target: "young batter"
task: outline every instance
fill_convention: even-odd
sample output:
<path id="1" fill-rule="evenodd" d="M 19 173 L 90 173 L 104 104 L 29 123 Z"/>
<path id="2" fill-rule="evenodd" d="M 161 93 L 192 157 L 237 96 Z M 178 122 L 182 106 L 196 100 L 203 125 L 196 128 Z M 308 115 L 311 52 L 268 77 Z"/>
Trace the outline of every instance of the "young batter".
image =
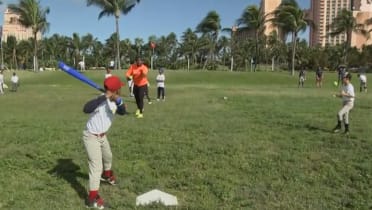
<path id="1" fill-rule="evenodd" d="M 88 156 L 89 172 L 89 194 L 85 205 L 89 208 L 104 209 L 104 202 L 98 193 L 100 184 L 100 181 L 104 181 L 115 186 L 116 180 L 112 170 L 112 154 L 109 142 L 106 135 L 112 123 L 115 114 L 123 115 L 127 112 L 123 101 L 120 96 L 120 88 L 124 85 L 117 76 L 112 76 L 105 79 L 104 82 L 105 93 L 102 95 L 86 103 L 83 109 L 84 113 L 90 114 L 86 127 L 83 133 L 83 143 Z"/>

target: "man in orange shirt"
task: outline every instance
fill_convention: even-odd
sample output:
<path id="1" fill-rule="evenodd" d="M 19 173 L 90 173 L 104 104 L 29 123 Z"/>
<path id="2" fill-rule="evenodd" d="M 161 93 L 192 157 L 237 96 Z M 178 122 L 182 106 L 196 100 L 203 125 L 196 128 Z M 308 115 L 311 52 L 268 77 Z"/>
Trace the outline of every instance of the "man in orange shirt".
<path id="1" fill-rule="evenodd" d="M 134 94 L 137 106 L 136 114 L 137 118 L 143 118 L 144 99 L 144 95 L 147 88 L 148 80 L 147 78 L 148 70 L 147 66 L 143 64 L 142 58 L 138 57 L 137 57 L 134 64 L 132 64 L 129 68 L 126 73 L 126 77 L 128 78 L 132 77 L 133 83 L 134 83 L 133 90 L 133 94 Z"/>

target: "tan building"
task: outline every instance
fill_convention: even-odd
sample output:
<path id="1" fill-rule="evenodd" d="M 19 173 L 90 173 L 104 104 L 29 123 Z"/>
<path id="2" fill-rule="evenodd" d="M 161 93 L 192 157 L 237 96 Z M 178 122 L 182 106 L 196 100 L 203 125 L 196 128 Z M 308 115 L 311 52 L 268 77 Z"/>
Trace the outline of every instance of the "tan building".
<path id="1" fill-rule="evenodd" d="M 372 18 L 372 0 L 354 0 L 353 11 L 353 15 L 356 19 L 357 23 L 364 24 L 366 20 Z M 351 42 L 351 46 L 354 46 L 360 49 L 361 48 L 365 45 L 372 45 L 372 37 L 368 38 L 360 34 L 356 33 L 352 34 Z M 372 26 L 368 26 L 370 27 L 366 28 L 367 30 L 371 30 Z"/>
<path id="2" fill-rule="evenodd" d="M 261 0 L 261 8 L 264 14 L 266 15 L 274 11 L 277 7 L 281 4 L 282 0 Z M 235 36 L 238 42 L 245 40 L 246 40 L 249 38 L 253 38 L 255 35 L 254 31 L 246 29 L 242 30 L 242 29 L 236 31 Z M 279 36 L 279 34 L 278 27 L 274 26 L 271 22 L 267 22 L 265 25 L 265 29 L 264 33 L 267 37 L 269 35 L 274 31 L 276 31 Z M 274 17 L 272 15 L 268 15 L 266 19 L 270 19 Z"/>
<path id="3" fill-rule="evenodd" d="M 262 0 L 261 3 L 261 8 L 263 11 L 265 15 L 271 13 L 281 4 L 282 0 Z M 276 31 L 278 35 L 279 33 L 278 28 L 271 23 L 272 22 L 267 22 L 265 25 L 265 29 L 264 33 L 267 37 L 269 35 L 274 31 Z M 272 15 L 268 15 L 267 18 L 270 19 L 274 17 Z"/>
<path id="4" fill-rule="evenodd" d="M 331 29 L 327 26 L 331 24 L 333 19 L 335 18 L 342 9 L 351 9 L 351 0 L 311 0 L 310 17 L 315 23 L 316 27 L 310 29 L 310 36 L 309 43 L 310 41 L 310 46 L 314 46 L 319 44 L 324 47 L 327 44 L 334 45 L 343 43 L 346 39 L 346 34 L 342 34 L 333 37 L 327 34 L 331 32 Z"/>
<path id="5" fill-rule="evenodd" d="M 1 38 L 4 42 L 6 42 L 8 37 L 11 36 L 15 36 L 18 41 L 21 40 L 26 40 L 33 37 L 32 30 L 31 28 L 26 28 L 19 23 L 19 15 L 15 13 L 8 9 L 6 9 L 4 13 L 4 15 Z M 41 33 L 37 33 L 37 39 L 40 40 L 41 38 Z"/>
<path id="6" fill-rule="evenodd" d="M 309 41 L 311 46 L 319 45 L 324 46 L 327 44 L 333 45 L 345 43 L 346 39 L 346 33 L 333 37 L 327 34 L 331 33 L 331 28 L 326 27 L 331 24 L 334 18 L 337 17 L 338 13 L 343 9 L 353 10 L 353 14 L 356 18 L 358 23 L 364 23 L 366 19 L 372 17 L 372 0 L 312 0 L 311 3 L 310 13 L 310 17 L 314 22 L 317 28 L 310 28 L 310 37 Z M 355 46 L 359 48 L 364 44 L 372 44 L 372 40 L 368 40 L 360 34 L 353 33 L 351 37 L 351 46 Z"/>

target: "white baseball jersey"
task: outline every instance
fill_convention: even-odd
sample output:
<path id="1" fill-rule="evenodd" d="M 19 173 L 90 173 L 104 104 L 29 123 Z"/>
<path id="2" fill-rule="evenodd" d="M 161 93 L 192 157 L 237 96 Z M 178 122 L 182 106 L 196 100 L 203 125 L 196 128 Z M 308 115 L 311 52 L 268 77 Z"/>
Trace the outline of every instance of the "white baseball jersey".
<path id="1" fill-rule="evenodd" d="M 359 78 L 362 83 L 367 83 L 367 79 L 366 75 L 362 74 L 361 74 Z"/>
<path id="2" fill-rule="evenodd" d="M 19 79 L 20 78 L 16 75 L 13 75 L 11 78 L 11 82 L 16 83 L 18 83 Z"/>
<path id="3" fill-rule="evenodd" d="M 165 75 L 164 74 L 161 74 L 157 75 L 156 79 L 157 83 L 157 87 L 161 87 L 164 88 L 165 86 Z"/>
<path id="4" fill-rule="evenodd" d="M 4 75 L 2 74 L 0 74 L 0 84 L 3 84 L 4 82 Z"/>
<path id="5" fill-rule="evenodd" d="M 342 101 L 345 102 L 354 102 L 354 100 L 355 94 L 353 85 L 350 83 L 347 85 L 343 85 L 342 90 L 344 92 L 350 95 L 351 96 L 353 97 L 343 96 L 342 97 Z"/>
<path id="6" fill-rule="evenodd" d="M 117 107 L 115 103 L 116 102 L 111 101 L 107 98 L 105 102 L 100 104 L 90 115 L 90 116 L 86 125 L 86 129 L 91 133 L 96 134 L 106 133 L 109 129 L 112 123 Z"/>

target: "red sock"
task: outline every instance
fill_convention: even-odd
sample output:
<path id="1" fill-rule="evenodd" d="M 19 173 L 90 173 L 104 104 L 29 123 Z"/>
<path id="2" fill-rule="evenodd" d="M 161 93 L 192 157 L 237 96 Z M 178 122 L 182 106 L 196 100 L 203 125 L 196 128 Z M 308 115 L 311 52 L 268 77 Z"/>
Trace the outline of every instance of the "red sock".
<path id="1" fill-rule="evenodd" d="M 98 194 L 98 190 L 94 191 L 89 191 L 89 195 L 88 199 L 91 201 L 95 199 L 96 198 Z"/>
<path id="2" fill-rule="evenodd" d="M 112 175 L 112 170 L 107 170 L 105 171 L 104 172 L 104 176 L 107 177 L 111 177 Z"/>

